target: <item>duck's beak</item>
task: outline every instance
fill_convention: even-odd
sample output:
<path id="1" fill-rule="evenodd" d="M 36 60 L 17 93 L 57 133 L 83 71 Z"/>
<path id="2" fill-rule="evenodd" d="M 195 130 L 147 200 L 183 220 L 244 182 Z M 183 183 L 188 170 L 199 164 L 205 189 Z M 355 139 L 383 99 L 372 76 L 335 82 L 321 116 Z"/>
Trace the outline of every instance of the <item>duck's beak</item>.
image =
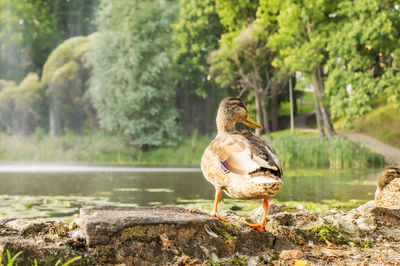
<path id="1" fill-rule="evenodd" d="M 248 114 L 246 118 L 246 119 L 242 122 L 246 125 L 251 128 L 255 128 L 262 129 L 263 127 L 249 116 Z"/>

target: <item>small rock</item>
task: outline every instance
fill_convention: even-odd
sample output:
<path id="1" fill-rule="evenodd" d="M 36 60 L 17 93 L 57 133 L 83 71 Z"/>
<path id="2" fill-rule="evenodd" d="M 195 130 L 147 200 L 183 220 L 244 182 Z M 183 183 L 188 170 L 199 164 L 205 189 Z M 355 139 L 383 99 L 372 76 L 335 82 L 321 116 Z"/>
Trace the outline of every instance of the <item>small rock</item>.
<path id="1" fill-rule="evenodd" d="M 219 259 L 218 255 L 214 252 L 212 252 L 211 255 L 211 260 L 217 262 L 219 261 Z"/>
<path id="2" fill-rule="evenodd" d="M 284 250 L 280 253 L 279 258 L 284 260 L 297 259 L 301 259 L 302 255 L 302 252 L 299 250 Z"/>
<path id="3" fill-rule="evenodd" d="M 71 238 L 75 240 L 76 241 L 84 241 L 85 239 L 85 238 L 84 234 L 82 230 L 75 230 L 71 232 L 69 232 Z"/>
<path id="4" fill-rule="evenodd" d="M 246 265 L 251 266 L 256 266 L 258 264 L 257 259 L 253 258 L 251 258 L 248 260 L 248 264 Z"/>
<path id="5" fill-rule="evenodd" d="M 344 256 L 343 252 L 339 251 L 341 250 L 334 249 L 323 247 L 321 249 L 322 254 L 328 257 L 342 257 Z"/>

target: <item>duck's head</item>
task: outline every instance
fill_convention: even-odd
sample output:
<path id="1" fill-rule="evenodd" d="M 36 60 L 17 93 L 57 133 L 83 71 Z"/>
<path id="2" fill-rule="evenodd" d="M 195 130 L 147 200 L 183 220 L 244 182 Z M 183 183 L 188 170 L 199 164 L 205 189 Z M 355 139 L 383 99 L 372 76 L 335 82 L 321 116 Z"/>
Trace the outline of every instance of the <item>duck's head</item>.
<path id="1" fill-rule="evenodd" d="M 262 129 L 262 126 L 251 118 L 244 104 L 241 99 L 237 98 L 227 97 L 222 100 L 219 107 L 217 117 L 217 122 L 218 134 L 225 133 L 233 132 L 235 129 L 235 123 L 240 122 L 251 128 L 255 128 Z"/>
<path id="2" fill-rule="evenodd" d="M 382 191 L 384 187 L 388 185 L 391 181 L 397 178 L 400 178 L 400 169 L 395 167 L 390 167 L 386 169 L 378 176 L 377 181 L 377 191 Z"/>

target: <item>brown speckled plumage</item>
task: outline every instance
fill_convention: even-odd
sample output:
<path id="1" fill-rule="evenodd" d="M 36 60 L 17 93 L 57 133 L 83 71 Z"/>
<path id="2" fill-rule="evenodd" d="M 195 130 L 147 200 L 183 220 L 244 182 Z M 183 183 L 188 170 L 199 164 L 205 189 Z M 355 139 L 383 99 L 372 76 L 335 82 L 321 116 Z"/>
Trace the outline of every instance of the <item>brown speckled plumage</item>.
<path id="1" fill-rule="evenodd" d="M 248 132 L 239 132 L 235 130 L 235 122 L 241 122 L 251 127 L 256 127 L 261 128 L 261 126 L 249 117 L 247 110 L 242 101 L 236 98 L 224 98 L 221 103 L 218 111 L 217 120 L 218 133 L 216 137 L 209 145 L 204 152 L 201 163 L 201 168 L 206 179 L 215 186 L 217 193 L 222 190 L 226 192 L 230 197 L 238 199 L 267 199 L 278 191 L 282 185 L 283 175 L 281 165 L 276 153 L 270 145 L 263 139 Z M 217 216 L 216 208 L 219 200 L 216 193 L 216 202 L 214 213 Z"/>
<path id="2" fill-rule="evenodd" d="M 386 169 L 378 176 L 377 181 L 377 190 L 375 194 L 375 202 L 376 206 L 381 207 L 389 207 L 397 205 L 400 205 L 400 168 L 391 167 Z"/>

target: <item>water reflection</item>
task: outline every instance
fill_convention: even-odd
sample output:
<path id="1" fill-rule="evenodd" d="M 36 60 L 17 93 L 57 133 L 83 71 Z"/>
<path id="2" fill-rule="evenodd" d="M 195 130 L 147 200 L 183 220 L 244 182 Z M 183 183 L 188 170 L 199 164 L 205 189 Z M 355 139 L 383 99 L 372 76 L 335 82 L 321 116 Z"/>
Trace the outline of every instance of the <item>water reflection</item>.
<path id="1" fill-rule="evenodd" d="M 92 203 L 92 198 L 101 199 L 101 204 L 121 204 L 144 205 L 165 204 L 172 205 L 179 204 L 184 200 L 198 200 L 203 199 L 212 200 L 214 195 L 214 188 L 203 177 L 199 169 L 189 169 L 181 168 L 170 169 L 150 168 L 148 172 L 144 167 L 138 171 L 134 171 L 135 168 L 118 168 L 112 171 L 114 167 L 108 168 L 96 168 L 94 172 L 88 170 L 94 168 L 79 168 L 83 171 L 21 171 L 22 167 L 17 171 L 2 171 L 0 166 L 0 195 L 7 195 L 11 197 L 23 197 L 40 198 L 41 201 L 45 201 L 47 197 L 67 197 L 60 206 L 69 205 L 64 202 L 70 202 L 77 208 L 82 205 L 88 205 Z M 290 170 L 285 172 L 284 185 L 275 197 L 278 201 L 308 201 L 319 202 L 332 199 L 346 201 L 353 199 L 368 200 L 372 199 L 375 191 L 375 180 L 380 169 L 366 169 L 360 170 Z M 3 197 L 2 209 L 7 207 Z M 74 198 L 76 198 L 79 203 L 74 203 Z"/>

